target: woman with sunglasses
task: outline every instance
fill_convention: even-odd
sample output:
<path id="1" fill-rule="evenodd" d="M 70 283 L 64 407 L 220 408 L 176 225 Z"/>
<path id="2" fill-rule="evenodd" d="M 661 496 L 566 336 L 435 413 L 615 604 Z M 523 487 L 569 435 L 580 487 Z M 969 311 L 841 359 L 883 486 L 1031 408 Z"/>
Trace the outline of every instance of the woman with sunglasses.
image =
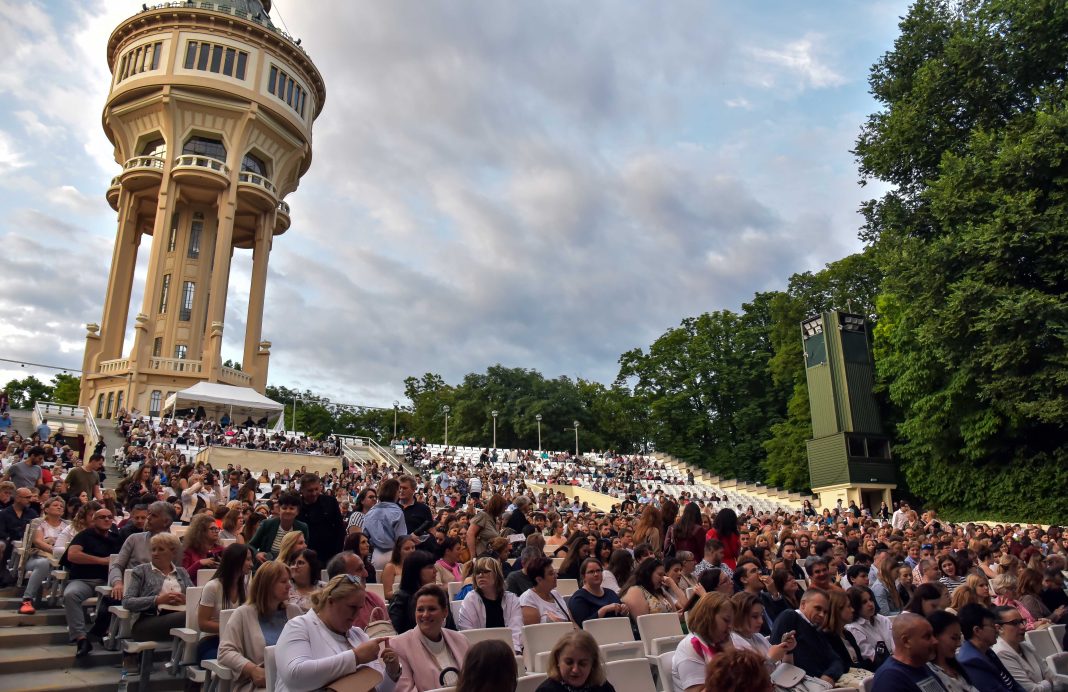
<path id="1" fill-rule="evenodd" d="M 491 558 L 478 558 L 474 563 L 474 588 L 462 601 L 457 619 L 457 625 L 460 630 L 477 629 L 492 627 L 506 627 L 511 630 L 514 650 L 520 652 L 523 647 L 522 633 L 523 621 L 519 597 L 505 589 L 504 576 L 498 561 Z"/>

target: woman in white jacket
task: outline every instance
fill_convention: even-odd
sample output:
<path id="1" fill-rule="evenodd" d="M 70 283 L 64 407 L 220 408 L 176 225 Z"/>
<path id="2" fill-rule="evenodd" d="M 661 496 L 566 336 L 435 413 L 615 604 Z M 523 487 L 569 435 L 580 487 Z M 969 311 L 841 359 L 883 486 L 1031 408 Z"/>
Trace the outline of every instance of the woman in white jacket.
<path id="1" fill-rule="evenodd" d="M 475 581 L 475 587 L 464 599 L 461 605 L 457 623 L 460 630 L 494 627 L 506 627 L 511 630 L 514 651 L 521 653 L 523 648 L 522 639 L 523 619 L 518 597 L 505 589 L 503 573 L 500 563 L 495 558 L 479 558 L 475 561 L 473 573 Z"/>
<path id="2" fill-rule="evenodd" d="M 343 574 L 335 577 L 313 597 L 313 610 L 288 622 L 279 638 L 275 651 L 279 678 L 275 692 L 302 692 L 320 689 L 366 665 L 382 674 L 382 681 L 376 686 L 377 692 L 393 692 L 395 682 L 400 678 L 401 670 L 398 654 L 389 647 L 387 638 L 370 639 L 363 630 L 350 625 L 363 605 L 366 593 L 364 584 L 359 577 Z"/>
<path id="3" fill-rule="evenodd" d="M 855 614 L 855 621 L 844 626 L 854 637 L 860 649 L 862 657 L 879 665 L 894 652 L 894 642 L 892 632 L 892 623 L 889 618 L 876 612 L 876 604 L 875 597 L 871 589 L 865 586 L 853 586 L 848 589 L 847 594 Z"/>
<path id="4" fill-rule="evenodd" d="M 193 473 L 190 477 L 190 485 L 182 491 L 181 496 L 182 507 L 181 522 L 188 524 L 196 510 L 203 507 L 208 507 L 213 511 L 222 501 L 219 487 L 210 471 L 202 475 Z"/>

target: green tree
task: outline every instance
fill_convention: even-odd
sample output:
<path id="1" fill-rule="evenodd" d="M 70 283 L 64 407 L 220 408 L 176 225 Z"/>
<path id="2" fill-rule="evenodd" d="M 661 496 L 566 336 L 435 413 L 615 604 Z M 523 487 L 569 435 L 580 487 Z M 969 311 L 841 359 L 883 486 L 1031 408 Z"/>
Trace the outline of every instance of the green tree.
<path id="1" fill-rule="evenodd" d="M 4 388 L 8 394 L 10 407 L 14 409 L 31 409 L 37 401 L 51 401 L 53 394 L 52 387 L 42 382 L 33 375 L 20 379 L 14 379 L 8 382 Z"/>
<path id="2" fill-rule="evenodd" d="M 52 392 L 52 401 L 58 403 L 74 405 L 78 403 L 80 392 L 80 378 L 76 376 L 65 373 L 60 373 L 54 377 L 51 384 Z"/>
<path id="3" fill-rule="evenodd" d="M 918 2 L 901 23 L 901 33 L 892 50 L 872 68 L 871 89 L 884 108 L 870 117 L 856 148 L 862 176 L 891 182 L 893 190 L 865 205 L 866 233 L 885 276 L 879 300 L 880 321 L 875 331 L 876 364 L 893 403 L 900 409 L 898 449 L 912 492 L 949 511 L 1028 520 L 1060 520 L 1068 510 L 1068 276 L 1063 248 L 1068 246 L 1068 122 L 1065 66 L 1068 62 L 1068 4 L 1044 0 L 973 0 L 966 2 Z"/>

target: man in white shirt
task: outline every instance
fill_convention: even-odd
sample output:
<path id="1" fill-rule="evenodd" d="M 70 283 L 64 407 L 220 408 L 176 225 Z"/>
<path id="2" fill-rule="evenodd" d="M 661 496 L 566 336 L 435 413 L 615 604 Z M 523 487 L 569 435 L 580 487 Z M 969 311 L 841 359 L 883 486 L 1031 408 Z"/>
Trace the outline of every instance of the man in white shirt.
<path id="1" fill-rule="evenodd" d="M 902 530 L 908 521 L 908 513 L 909 507 L 906 502 L 903 501 L 899 503 L 897 510 L 893 514 L 891 520 L 892 528 L 895 530 Z"/>

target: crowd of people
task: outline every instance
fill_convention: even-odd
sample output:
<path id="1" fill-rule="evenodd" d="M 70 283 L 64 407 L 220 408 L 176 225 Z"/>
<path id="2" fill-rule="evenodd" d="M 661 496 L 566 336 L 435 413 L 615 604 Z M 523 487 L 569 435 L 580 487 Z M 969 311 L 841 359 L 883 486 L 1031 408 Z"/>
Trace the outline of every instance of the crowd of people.
<path id="1" fill-rule="evenodd" d="M 0 490 L 0 539 L 8 553 L 29 525 L 32 539 L 17 567 L 28 576 L 21 613 L 30 613 L 52 568 L 63 566 L 69 575 L 62 597 L 72 643 L 82 658 L 108 630 L 106 608 L 92 621 L 82 605 L 101 586 L 134 616 L 133 639 L 166 640 L 171 627 L 184 622 L 185 595 L 191 586 L 205 587 L 196 615 L 203 637 L 196 654 L 231 669 L 241 691 L 265 687 L 264 647 L 274 645 L 280 690 L 313 690 L 350 675 L 363 676 L 363 689 L 419 691 L 454 685 L 461 691 L 514 689 L 525 625 L 568 622 L 573 628 L 553 646 L 543 692 L 612 692 L 601 651 L 583 623 L 619 617 L 637 634 L 637 617 L 670 613 L 687 632 L 672 655 L 671 677 L 675 692 L 859 687 L 870 677 L 877 690 L 1061 690 L 1024 635 L 1068 622 L 1068 598 L 1063 587 L 1068 537 L 1059 527 L 954 524 L 900 502 L 895 508 L 753 511 L 731 507 L 699 490 L 665 491 L 694 483 L 653 461 L 606 454 L 593 458 L 529 453 L 495 459 L 436 453 L 418 443 L 407 446 L 415 475 L 387 465 L 346 466 L 323 475 L 293 473 L 267 478 L 239 465 L 219 470 L 151 449 L 154 440 L 177 438 L 167 426 L 143 428 L 133 421 L 129 434 L 145 430 L 147 451 L 112 491 L 102 491 L 103 455 L 94 453 L 82 464 L 55 462 L 50 483 L 43 478 L 44 440 L 19 441 L 6 458 Z M 552 490 L 553 483 L 572 484 L 576 478 L 620 501 L 609 511 L 596 510 Z M 488 627 L 508 630 L 507 640 L 469 645 L 461 631 Z M 574 580 L 578 589 L 562 594 L 560 579 Z M 222 610 L 233 611 L 225 628 L 220 626 Z M 205 568 L 214 575 L 197 584 Z"/>

